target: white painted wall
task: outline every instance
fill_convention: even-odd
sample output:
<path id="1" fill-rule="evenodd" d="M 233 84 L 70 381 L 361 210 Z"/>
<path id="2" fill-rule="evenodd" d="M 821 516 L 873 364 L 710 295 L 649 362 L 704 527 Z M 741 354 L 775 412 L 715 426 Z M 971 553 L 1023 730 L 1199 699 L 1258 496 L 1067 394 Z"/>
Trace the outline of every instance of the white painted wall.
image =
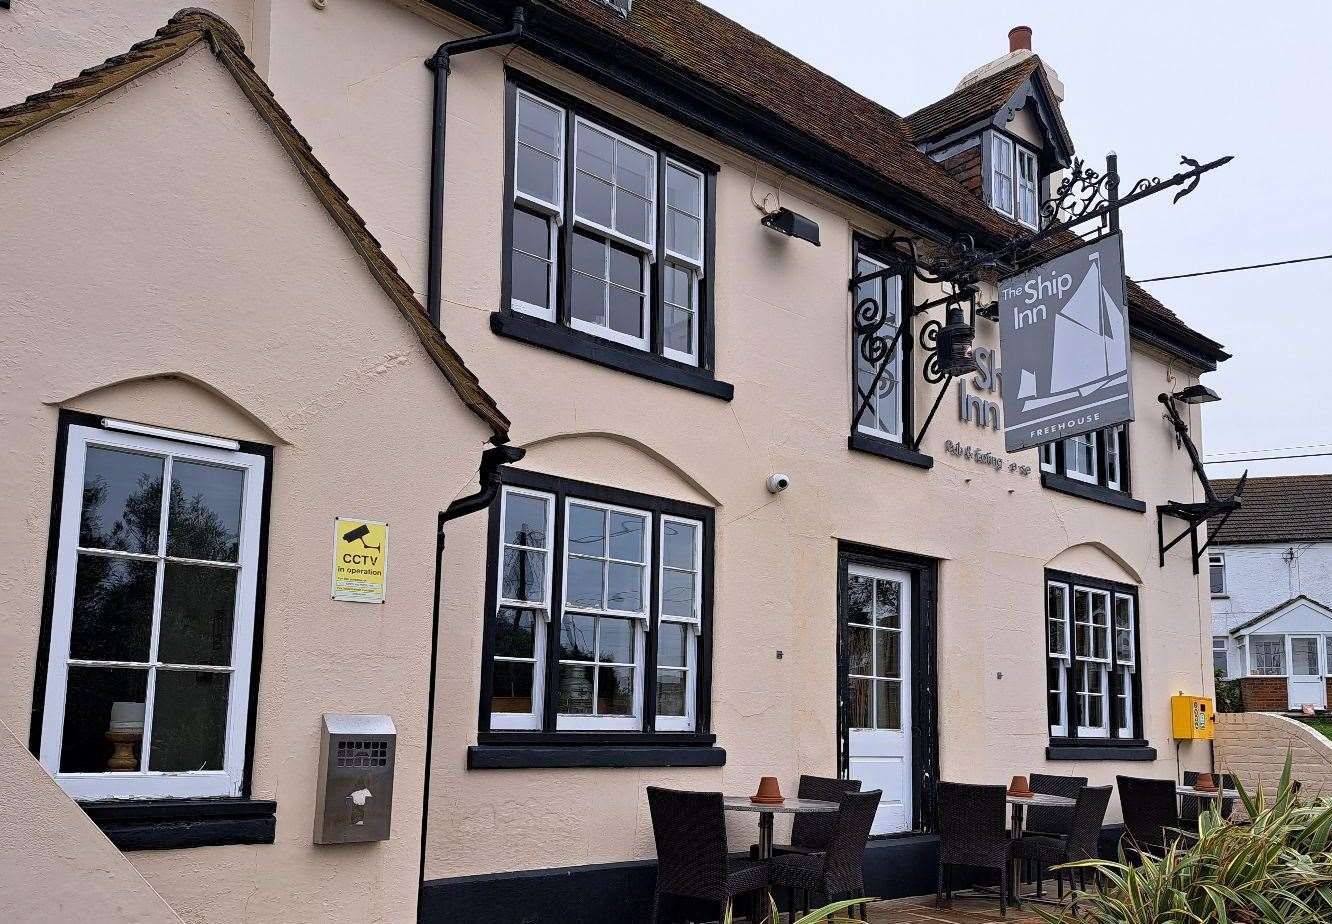
<path id="1" fill-rule="evenodd" d="M 1220 636 L 1267 610 L 1301 594 L 1332 606 L 1332 542 L 1215 546 L 1209 551 L 1224 554 L 1226 569 L 1226 594 L 1211 597 L 1213 636 Z M 1231 676 L 1238 670 L 1233 642 L 1229 645 Z"/>

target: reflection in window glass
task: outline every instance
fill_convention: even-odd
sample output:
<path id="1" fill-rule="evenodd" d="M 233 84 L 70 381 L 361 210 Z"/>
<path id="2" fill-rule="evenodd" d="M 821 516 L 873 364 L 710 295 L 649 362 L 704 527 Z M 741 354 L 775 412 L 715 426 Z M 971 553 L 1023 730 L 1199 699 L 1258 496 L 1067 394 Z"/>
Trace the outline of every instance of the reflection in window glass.
<path id="1" fill-rule="evenodd" d="M 868 394 L 869 399 L 856 427 L 861 431 L 895 440 L 901 440 L 902 402 L 902 348 L 900 342 L 876 382 L 879 364 L 873 350 L 870 357 L 865 356 L 867 338 L 881 337 L 890 343 L 896 333 L 900 315 L 901 281 L 898 276 L 864 281 L 855 288 L 853 312 L 853 365 L 855 377 L 853 392 L 852 415 L 859 414 Z M 861 255 L 856 262 L 856 276 L 862 276 L 887 269 L 887 265 Z"/>
<path id="2" fill-rule="evenodd" d="M 162 458 L 123 450 L 89 447 L 86 454 L 79 544 L 83 547 L 152 554 L 158 553 L 162 486 L 164 462 Z"/>
<path id="3" fill-rule="evenodd" d="M 157 569 L 157 562 L 79 553 L 77 560 L 70 644 L 70 658 L 109 661 L 146 661 L 148 657 L 154 606 L 153 600 Z"/>
<path id="4" fill-rule="evenodd" d="M 235 563 L 238 557 L 241 504 L 244 479 L 242 470 L 176 460 L 172 467 L 168 522 L 167 554 L 173 557 Z"/>
<path id="5" fill-rule="evenodd" d="M 217 672 L 162 670 L 157 672 L 151 750 L 148 769 L 163 772 L 175 772 L 221 770 L 223 763 L 229 675 Z"/>

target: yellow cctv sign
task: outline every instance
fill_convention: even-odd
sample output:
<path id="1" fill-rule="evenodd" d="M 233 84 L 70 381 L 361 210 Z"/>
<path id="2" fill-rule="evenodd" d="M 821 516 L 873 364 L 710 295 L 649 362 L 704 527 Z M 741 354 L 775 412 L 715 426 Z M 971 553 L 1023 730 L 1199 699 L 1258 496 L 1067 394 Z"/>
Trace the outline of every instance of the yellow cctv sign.
<path id="1" fill-rule="evenodd" d="M 336 517 L 334 525 L 332 599 L 342 601 L 384 603 L 388 549 L 386 523 L 346 517 Z"/>

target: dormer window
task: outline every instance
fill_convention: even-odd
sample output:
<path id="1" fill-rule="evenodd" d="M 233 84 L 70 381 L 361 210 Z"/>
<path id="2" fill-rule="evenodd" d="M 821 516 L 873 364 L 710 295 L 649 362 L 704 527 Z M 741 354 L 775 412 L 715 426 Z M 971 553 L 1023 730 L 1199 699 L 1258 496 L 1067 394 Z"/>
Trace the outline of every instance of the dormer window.
<path id="1" fill-rule="evenodd" d="M 1005 135 L 993 131 L 990 135 L 990 197 L 992 208 L 1032 229 L 1038 228 L 1039 174 L 1038 161 L 1035 152 Z"/>

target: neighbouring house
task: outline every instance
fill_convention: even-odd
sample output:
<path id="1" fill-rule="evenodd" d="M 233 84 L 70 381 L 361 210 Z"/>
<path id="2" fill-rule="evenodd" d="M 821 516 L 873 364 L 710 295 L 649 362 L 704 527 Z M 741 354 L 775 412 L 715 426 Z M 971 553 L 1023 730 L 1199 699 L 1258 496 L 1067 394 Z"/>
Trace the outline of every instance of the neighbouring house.
<path id="1" fill-rule="evenodd" d="M 916 278 L 895 239 L 931 253 L 964 235 L 995 248 L 1030 230 L 1074 154 L 1058 79 L 1017 29 L 1008 52 L 931 106 L 903 119 L 694 0 L 545 0 L 495 47 L 439 45 L 513 27 L 511 0 L 337 0 L 324 4 L 228 0 L 214 13 L 146 2 L 104 17 L 66 0 L 0 10 L 0 176 L 6 357 L 3 521 L 25 530 L 2 580 L 0 715 L 68 798 L 32 822 L 72 836 L 93 820 L 168 905 L 189 921 L 635 921 L 651 908 L 654 848 L 646 785 L 745 793 L 769 773 L 792 791 L 800 772 L 857 777 L 884 794 L 867 860 L 871 895 L 930 892 L 936 782 L 1004 782 L 1017 773 L 1165 776 L 1209 766 L 1207 750 L 1171 741 L 1170 696 L 1212 693 L 1205 582 L 1180 547 L 1159 562 L 1154 508 L 1197 492 L 1190 460 L 1160 423 L 1157 396 L 1193 386 L 1228 354 L 1130 282 L 1131 376 L 1136 421 L 1012 455 L 1003 451 L 997 324 L 976 319 L 977 374 L 945 380 L 931 344 L 944 316 L 941 286 Z M 345 716 L 387 716 L 397 734 L 387 840 L 328 844 L 321 767 L 385 767 L 390 757 L 350 731 L 341 745 L 321 729 L 362 727 Z M 381 604 L 350 602 L 337 590 L 340 542 L 393 555 Z M 865 338 L 892 334 L 906 335 L 877 386 Z M 42 910 L 43 888 L 0 867 L 0 889 Z M 350 818 L 377 818 L 383 789 L 349 792 Z M 753 819 L 734 818 L 733 841 L 754 837 Z M 378 531 L 333 530 L 339 516 Z M 1199 442 L 1200 413 L 1181 408 Z"/>
<path id="2" fill-rule="evenodd" d="M 1214 666 L 1228 677 L 1239 679 L 1245 710 L 1266 711 L 1296 709 L 1308 704 L 1321 711 L 1330 704 L 1323 678 L 1332 678 L 1332 517 L 1332 475 L 1295 475 L 1248 478 L 1242 506 L 1225 521 L 1209 524 L 1214 536 L 1208 551 L 1209 582 L 1212 610 Z M 1233 479 L 1214 482 L 1221 495 L 1232 493 L 1238 481 Z"/>

